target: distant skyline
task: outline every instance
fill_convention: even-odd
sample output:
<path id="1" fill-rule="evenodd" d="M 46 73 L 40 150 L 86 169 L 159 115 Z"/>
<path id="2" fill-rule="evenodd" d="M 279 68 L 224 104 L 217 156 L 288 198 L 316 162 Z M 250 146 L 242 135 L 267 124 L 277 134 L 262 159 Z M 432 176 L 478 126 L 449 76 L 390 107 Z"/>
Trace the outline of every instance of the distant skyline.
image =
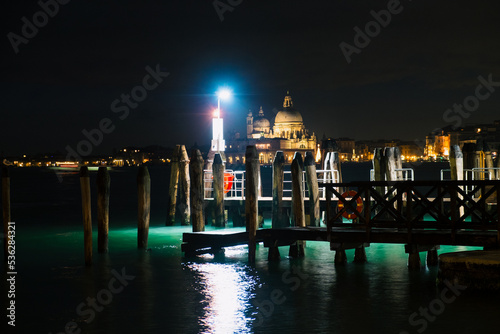
<path id="1" fill-rule="evenodd" d="M 293 0 L 262 3 L 242 1 L 218 1 L 228 5 L 215 9 L 213 0 L 195 4 L 182 1 L 124 1 L 113 3 L 43 0 L 39 2 L 18 1 L 6 3 L 2 12 L 4 56 L 0 84 L 2 95 L 2 110 L 0 114 L 0 152 L 10 155 L 65 151 L 68 146 L 74 148 L 94 129 L 100 129 L 102 137 L 94 136 L 95 144 L 88 150 L 92 154 L 109 153 L 114 148 L 129 146 L 192 144 L 206 145 L 210 143 L 212 110 L 217 107 L 216 90 L 223 85 L 231 87 L 235 95 L 231 102 L 222 102 L 225 132 L 235 130 L 245 134 L 245 119 L 248 111 L 257 112 L 261 105 L 270 119 L 281 109 L 283 98 L 288 90 L 308 129 L 315 132 L 319 140 L 323 136 L 373 140 L 382 139 L 421 140 L 433 129 L 456 123 L 459 116 L 463 123 L 490 123 L 500 118 L 500 16 L 500 3 L 453 1 L 321 1 L 311 4 Z M 490 90 L 482 89 L 476 103 L 477 86 L 490 77 Z M 453 107 L 464 103 L 462 112 Z"/>

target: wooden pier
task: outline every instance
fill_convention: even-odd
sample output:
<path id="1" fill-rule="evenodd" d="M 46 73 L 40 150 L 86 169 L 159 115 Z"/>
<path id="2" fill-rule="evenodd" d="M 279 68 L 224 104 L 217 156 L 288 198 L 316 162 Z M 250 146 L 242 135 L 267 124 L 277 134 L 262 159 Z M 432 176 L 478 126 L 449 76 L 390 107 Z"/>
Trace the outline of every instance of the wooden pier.
<path id="1" fill-rule="evenodd" d="M 260 229 L 256 230 L 256 242 L 263 242 L 265 247 L 275 247 L 295 244 L 297 240 L 305 240 L 329 242 L 331 250 L 342 252 L 346 249 L 360 249 L 374 243 L 391 243 L 404 244 L 406 253 L 410 254 L 410 266 L 419 267 L 418 253 L 424 251 L 434 252 L 442 245 L 478 246 L 488 248 L 500 248 L 500 208 L 498 195 L 500 188 L 500 181 L 492 180 L 477 180 L 473 181 L 389 181 L 338 183 L 319 183 L 318 187 L 327 189 L 323 206 L 326 211 L 326 227 L 316 227 L 312 226 Z M 229 233 L 184 233 L 182 249 L 186 254 L 214 253 L 225 247 L 248 244 L 248 236 L 247 232 Z M 352 217 L 349 221 L 345 216 Z"/>

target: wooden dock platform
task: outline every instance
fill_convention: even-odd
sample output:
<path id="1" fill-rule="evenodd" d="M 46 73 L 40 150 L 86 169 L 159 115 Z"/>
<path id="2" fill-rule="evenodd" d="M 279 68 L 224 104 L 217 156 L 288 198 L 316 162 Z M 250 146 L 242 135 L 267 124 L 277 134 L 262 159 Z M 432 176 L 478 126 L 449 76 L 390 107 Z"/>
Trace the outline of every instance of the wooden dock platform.
<path id="1" fill-rule="evenodd" d="M 278 246 L 284 246 L 292 244 L 298 240 L 331 242 L 333 244 L 338 244 L 336 248 L 341 248 L 345 249 L 356 248 L 362 245 L 367 246 L 372 243 L 408 244 L 408 230 L 393 228 L 374 228 L 368 237 L 364 229 L 341 228 L 337 227 L 332 228 L 330 240 L 326 227 L 290 227 L 288 228 L 269 228 L 257 230 L 256 241 L 262 243 L 268 248 L 275 240 Z M 497 231 L 470 231 L 465 230 L 457 231 L 453 241 L 451 230 L 437 230 L 416 229 L 412 230 L 412 241 L 419 245 L 444 245 L 488 247 L 496 245 L 497 239 Z M 193 255 L 219 252 L 222 248 L 248 244 L 248 232 L 213 232 L 199 232 L 183 233 L 182 252 Z"/>
<path id="2" fill-rule="evenodd" d="M 498 194 L 500 190 L 500 181 L 385 181 L 318 184 L 326 189 L 326 199 L 321 206 L 326 212 L 325 227 L 303 226 L 256 229 L 255 242 L 263 242 L 265 247 L 269 247 L 270 259 L 276 258 L 273 254 L 279 246 L 300 244 L 301 240 L 330 242 L 330 249 L 341 253 L 346 249 L 361 249 L 373 243 L 385 243 L 404 244 L 406 253 L 419 263 L 418 253 L 424 251 L 432 251 L 437 262 L 436 250 L 441 245 L 476 246 L 487 248 L 500 248 L 500 208 Z M 218 232 L 184 233 L 182 249 L 186 254 L 218 253 L 224 247 L 248 244 L 249 236 L 247 232 L 226 233 Z M 346 192 L 342 193 L 338 190 L 343 188 Z M 264 201 L 272 205 L 273 201 Z"/>

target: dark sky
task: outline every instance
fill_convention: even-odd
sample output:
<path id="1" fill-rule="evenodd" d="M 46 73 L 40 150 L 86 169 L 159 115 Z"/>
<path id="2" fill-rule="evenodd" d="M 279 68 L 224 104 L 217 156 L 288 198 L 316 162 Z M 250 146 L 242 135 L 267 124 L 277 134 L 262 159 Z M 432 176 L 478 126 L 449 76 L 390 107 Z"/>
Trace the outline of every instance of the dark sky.
<path id="1" fill-rule="evenodd" d="M 342 41 L 354 46 L 355 26 L 365 31 L 365 25 L 374 19 L 370 12 L 387 9 L 388 1 L 277 1 L 223 0 L 219 2 L 238 4 L 224 14 L 221 22 L 212 0 L 116 1 L 71 1 L 59 7 L 59 11 L 25 44 L 19 44 L 17 55 L 8 37 L 9 32 L 22 36 L 23 16 L 33 23 L 33 15 L 42 10 L 37 1 L 7 1 L 2 8 L 3 35 L 1 88 L 0 151 L 7 155 L 43 152 L 65 151 L 66 146 L 76 147 L 85 138 L 81 131 L 97 128 L 101 119 L 110 118 L 115 130 L 103 136 L 101 143 L 92 146 L 92 153 L 109 153 L 114 148 L 130 145 L 208 144 L 211 138 L 211 111 L 217 103 L 214 93 L 221 84 L 231 87 L 236 95 L 231 102 L 222 103 L 226 130 L 245 131 L 245 117 L 248 110 L 257 111 L 261 105 L 270 118 L 280 109 L 286 91 L 290 90 L 296 108 L 302 113 L 306 126 L 319 136 L 346 137 L 361 139 L 397 138 L 409 140 L 421 139 L 433 129 L 447 125 L 443 118 L 444 111 L 475 93 L 479 75 L 500 82 L 500 3 L 496 1 L 451 1 L 409 0 L 401 1 L 397 14 L 392 14 L 390 23 L 383 27 L 358 54 L 352 54 L 349 65 L 339 46 Z M 154 69 L 158 64 L 161 71 L 171 73 L 121 120 L 111 107 L 112 102 L 142 84 L 147 65 Z M 462 117 L 465 122 L 490 122 L 499 118 L 500 90 L 500 86 L 466 119 Z"/>

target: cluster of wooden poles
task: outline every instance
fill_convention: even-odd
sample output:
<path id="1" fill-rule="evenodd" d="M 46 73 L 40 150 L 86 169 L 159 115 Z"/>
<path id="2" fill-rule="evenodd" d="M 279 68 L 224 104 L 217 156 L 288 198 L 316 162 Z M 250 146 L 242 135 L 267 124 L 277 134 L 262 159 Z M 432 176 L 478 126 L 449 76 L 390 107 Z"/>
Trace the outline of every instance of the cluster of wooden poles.
<path id="1" fill-rule="evenodd" d="M 109 218 L 110 180 L 109 172 L 106 167 L 99 167 L 97 177 L 97 206 L 98 228 L 98 253 L 108 253 Z M 149 172 L 147 166 L 141 166 L 138 171 L 137 180 L 138 204 L 138 236 L 137 240 L 139 249 L 147 249 L 150 217 L 150 196 L 151 184 Z M 85 165 L 80 168 L 80 180 L 82 200 L 82 210 L 84 230 L 84 244 L 85 264 L 89 267 L 92 263 L 92 229 L 91 206 L 91 191 L 89 171 Z"/>
<path id="2" fill-rule="evenodd" d="M 288 227 L 290 220 L 292 225 L 298 227 L 306 227 L 304 192 L 302 178 L 304 169 L 306 173 L 306 180 L 309 191 L 309 202 L 310 224 L 314 226 L 320 226 L 320 207 L 318 183 L 314 158 L 311 152 L 306 152 L 304 161 L 300 152 L 296 152 L 292 161 L 291 167 L 292 199 L 291 218 L 287 216 L 283 203 L 284 165 L 285 161 L 283 152 L 277 150 L 273 164 L 272 212 L 272 228 Z M 245 153 L 246 169 L 245 207 L 246 225 L 246 229 L 249 235 L 249 249 L 248 254 L 249 262 L 255 262 L 256 243 L 255 238 L 257 229 L 259 224 L 258 213 L 258 194 L 259 174 L 260 168 L 257 150 L 255 146 L 248 146 Z M 290 246 L 289 255 L 293 257 L 303 257 L 304 253 L 305 241 L 298 241 Z M 280 258 L 277 243 L 270 246 L 269 253 L 269 259 L 274 260 Z"/>
<path id="3" fill-rule="evenodd" d="M 176 220 L 176 215 L 180 216 L 181 224 L 186 225 L 192 223 L 193 232 L 203 232 L 205 228 L 205 219 L 204 200 L 205 192 L 204 167 L 205 163 L 199 150 L 193 150 L 189 159 L 184 145 L 178 145 L 171 162 L 171 170 L 169 194 L 169 214 L 167 220 L 167 225 L 173 225 Z M 293 226 L 306 227 L 304 193 L 302 179 L 303 171 L 306 170 L 306 181 L 309 189 L 310 225 L 319 226 L 321 217 L 316 166 L 312 152 L 307 152 L 304 161 L 300 152 L 296 152 L 291 165 L 292 187 L 292 202 L 291 217 L 287 213 L 283 203 L 284 167 L 285 161 L 283 152 L 277 151 L 273 164 L 272 213 L 272 228 L 288 227 L 291 219 Z M 262 220 L 259 216 L 258 207 L 260 168 L 258 153 L 255 146 L 248 146 L 245 155 L 245 217 L 246 229 L 249 234 L 249 260 L 254 262 L 256 244 L 255 239 L 257 227 Z M 221 154 L 215 153 L 211 167 L 212 174 L 213 200 L 210 208 L 213 212 L 213 225 L 217 227 L 224 227 L 227 222 L 226 215 L 224 211 L 224 166 Z M 290 256 L 304 256 L 304 242 L 298 242 L 290 247 Z M 279 257 L 278 248 L 272 247 L 274 255 Z"/>

